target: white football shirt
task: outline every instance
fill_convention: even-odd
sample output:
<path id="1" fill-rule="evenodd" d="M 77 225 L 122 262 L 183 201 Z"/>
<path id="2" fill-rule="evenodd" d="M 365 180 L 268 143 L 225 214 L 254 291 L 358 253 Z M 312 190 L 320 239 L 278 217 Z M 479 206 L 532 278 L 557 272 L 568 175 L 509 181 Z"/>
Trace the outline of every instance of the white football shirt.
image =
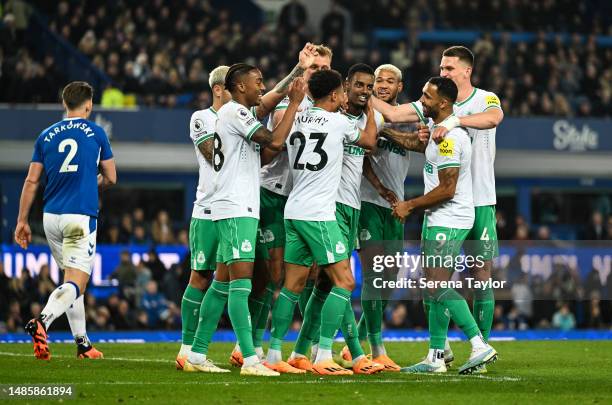
<path id="1" fill-rule="evenodd" d="M 194 145 L 199 168 L 199 176 L 197 189 L 192 214 L 192 218 L 205 219 L 212 219 L 211 210 L 212 191 L 214 187 L 213 182 L 214 172 L 211 164 L 207 161 L 197 147 L 205 141 L 214 137 L 215 128 L 217 119 L 217 112 L 211 107 L 207 109 L 196 111 L 192 114 L 190 121 L 190 137 Z"/>

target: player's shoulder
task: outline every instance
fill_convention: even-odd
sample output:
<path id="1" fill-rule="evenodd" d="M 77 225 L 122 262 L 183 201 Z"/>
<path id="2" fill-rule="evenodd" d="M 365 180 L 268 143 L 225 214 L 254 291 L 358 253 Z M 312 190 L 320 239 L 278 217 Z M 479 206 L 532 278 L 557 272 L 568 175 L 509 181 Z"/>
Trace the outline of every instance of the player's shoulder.
<path id="1" fill-rule="evenodd" d="M 190 129 L 195 133 L 210 130 L 214 130 L 214 125 L 217 119 L 217 112 L 211 107 L 206 109 L 194 111 L 191 116 L 190 121 Z"/>
<path id="2" fill-rule="evenodd" d="M 462 145 L 469 144 L 467 145 L 471 144 L 469 134 L 466 128 L 462 127 L 457 127 L 455 128 L 454 128 L 446 134 L 445 139 L 451 139 L 458 143 Z"/>
<path id="3" fill-rule="evenodd" d="M 484 108 L 496 106 L 500 106 L 500 100 L 498 96 L 493 92 L 478 88 L 476 88 L 475 98 L 484 104 Z"/>

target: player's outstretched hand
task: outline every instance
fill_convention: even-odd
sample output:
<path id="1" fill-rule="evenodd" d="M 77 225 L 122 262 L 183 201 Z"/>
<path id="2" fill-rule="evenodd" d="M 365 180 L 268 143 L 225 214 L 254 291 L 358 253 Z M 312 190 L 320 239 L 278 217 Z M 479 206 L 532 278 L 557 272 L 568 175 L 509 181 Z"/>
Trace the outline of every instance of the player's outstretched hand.
<path id="1" fill-rule="evenodd" d="M 426 144 L 429 141 L 430 133 L 428 126 L 420 122 L 417 126 L 417 134 L 419 141 Z"/>
<path id="2" fill-rule="evenodd" d="M 304 70 L 309 68 L 314 62 L 315 58 L 318 54 L 315 47 L 312 43 L 308 42 L 300 52 L 299 55 L 299 59 L 298 66 Z"/>
<path id="3" fill-rule="evenodd" d="M 387 188 L 383 186 L 379 192 L 379 193 L 389 204 L 393 206 L 399 202 L 399 200 L 397 196 L 394 192 Z"/>
<path id="4" fill-rule="evenodd" d="M 406 217 L 410 215 L 412 211 L 412 207 L 408 201 L 400 201 L 392 205 L 393 209 L 393 215 L 401 221 L 405 221 Z"/>
<path id="5" fill-rule="evenodd" d="M 288 93 L 289 101 L 293 103 L 301 103 L 305 95 L 306 87 L 306 83 L 302 77 L 298 77 L 292 82 L 289 88 Z"/>
<path id="6" fill-rule="evenodd" d="M 31 242 L 32 238 L 31 230 L 28 223 L 23 222 L 19 222 L 16 227 L 14 239 L 17 244 L 25 250 Z"/>

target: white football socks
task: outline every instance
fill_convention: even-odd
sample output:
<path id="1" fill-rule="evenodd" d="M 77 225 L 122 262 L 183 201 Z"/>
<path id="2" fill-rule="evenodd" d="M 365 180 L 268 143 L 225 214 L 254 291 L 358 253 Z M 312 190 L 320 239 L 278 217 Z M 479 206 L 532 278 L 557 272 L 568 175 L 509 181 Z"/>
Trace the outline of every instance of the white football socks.
<path id="1" fill-rule="evenodd" d="M 68 282 L 59 286 L 52 292 L 46 305 L 41 313 L 41 318 L 47 330 L 53 321 L 66 312 L 66 311 L 74 302 L 78 297 L 80 293 L 78 287 L 73 282 Z"/>

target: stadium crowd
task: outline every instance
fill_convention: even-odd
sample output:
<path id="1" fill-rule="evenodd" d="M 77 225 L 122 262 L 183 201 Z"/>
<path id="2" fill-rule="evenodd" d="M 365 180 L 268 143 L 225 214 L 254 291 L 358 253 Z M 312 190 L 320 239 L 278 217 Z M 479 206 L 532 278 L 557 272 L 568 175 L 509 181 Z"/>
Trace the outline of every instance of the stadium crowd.
<path id="1" fill-rule="evenodd" d="M 214 11 L 208 1 L 183 0 L 179 1 L 156 0 L 148 4 L 134 4 L 128 1 L 34 2 L 49 19 L 51 30 L 73 45 L 112 80 L 102 99 L 102 105 L 117 107 L 132 105 L 199 108 L 210 104 L 210 94 L 206 83 L 208 72 L 218 65 L 244 60 L 261 68 L 269 88 L 294 65 L 293 57 L 307 40 L 322 40 L 334 50 L 334 67 L 344 73 L 354 62 L 366 62 L 374 67 L 388 60 L 403 69 L 406 85 L 405 100 L 418 98 L 423 83 L 438 70 L 437 56 L 446 44 L 419 43 L 418 32 L 436 29 L 477 29 L 486 31 L 472 46 L 477 61 L 472 78 L 474 84 L 498 93 L 507 114 L 517 116 L 612 116 L 612 49 L 597 46 L 595 34 L 610 35 L 609 20 L 602 16 L 600 1 L 585 2 L 588 6 L 565 0 L 534 2 L 522 0 L 497 0 L 484 3 L 472 0 L 449 0 L 408 2 L 385 0 L 356 4 L 346 1 L 334 2 L 318 27 L 312 27 L 306 10 L 299 1 L 291 1 L 280 11 L 277 23 L 265 24 L 251 32 L 226 10 Z M 57 96 L 54 91 L 66 82 L 51 56 L 33 57 L 32 46 L 23 42 L 23 27 L 18 29 L 11 14 L 5 14 L 2 30 L 2 83 L 1 102 L 56 102 Z M 406 30 L 406 40 L 389 49 L 353 45 L 345 33 L 350 25 L 352 33 L 368 35 L 373 28 L 401 28 Z M 535 42 L 512 42 L 509 32 L 496 41 L 488 31 L 539 32 Z M 569 38 L 560 35 L 549 41 L 544 34 L 549 32 L 565 32 Z"/>

